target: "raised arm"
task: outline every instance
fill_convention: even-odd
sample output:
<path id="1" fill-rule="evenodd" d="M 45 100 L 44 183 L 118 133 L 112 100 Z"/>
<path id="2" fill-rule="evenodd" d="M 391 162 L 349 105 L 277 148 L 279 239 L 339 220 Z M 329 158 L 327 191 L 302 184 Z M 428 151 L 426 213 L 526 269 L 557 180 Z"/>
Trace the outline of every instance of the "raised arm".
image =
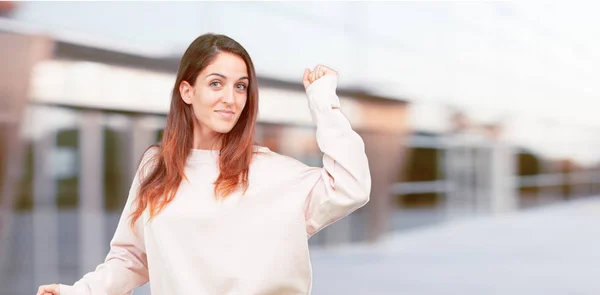
<path id="1" fill-rule="evenodd" d="M 303 82 L 307 93 L 310 111 L 317 128 L 316 133 L 316 139 L 319 147 L 323 154 L 323 167 L 320 172 L 321 176 L 308 197 L 306 203 L 307 234 L 310 237 L 325 227 L 337 221 L 363 206 L 370 200 L 371 179 L 368 161 L 363 140 L 352 128 L 349 122 L 340 109 L 340 102 L 336 92 L 338 75 L 335 71 L 319 65 L 314 71 L 305 70 Z"/>
<path id="2" fill-rule="evenodd" d="M 148 169 L 145 165 L 154 151 L 151 148 L 144 156 L 132 183 L 127 200 L 115 233 L 110 244 L 110 250 L 103 264 L 98 265 L 96 269 L 86 274 L 78 281 L 73 285 L 68 285 L 60 284 L 60 295 L 93 295 L 100 294 L 105 295 L 112 294 L 117 295 L 130 294 L 136 288 L 146 283 L 149 279 L 146 252 L 144 242 L 144 231 L 142 218 L 138 219 L 135 225 L 135 234 L 129 224 L 129 216 L 132 211 L 132 206 L 134 203 L 140 183 L 140 175 L 142 169 Z"/>

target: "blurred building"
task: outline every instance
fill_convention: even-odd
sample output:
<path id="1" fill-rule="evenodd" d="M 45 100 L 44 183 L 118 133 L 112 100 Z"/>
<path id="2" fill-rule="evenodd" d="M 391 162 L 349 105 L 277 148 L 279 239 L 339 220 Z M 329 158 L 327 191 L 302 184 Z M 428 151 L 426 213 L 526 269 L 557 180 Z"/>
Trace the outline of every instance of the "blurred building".
<path id="1" fill-rule="evenodd" d="M 455 220 L 508 212 L 598 194 L 600 172 L 597 134 L 600 127 L 566 121 L 551 112 L 532 111 L 547 105 L 515 110 L 503 108 L 502 94 L 510 101 L 546 88 L 533 83 L 535 89 L 507 83 L 504 88 L 495 84 L 497 76 L 486 76 L 469 70 L 498 67 L 503 62 L 486 60 L 470 69 L 465 63 L 433 63 L 449 56 L 428 50 L 434 46 L 416 37 L 410 45 L 373 37 L 361 24 L 376 31 L 386 7 L 366 4 L 327 4 L 320 10 L 303 11 L 299 4 L 282 5 L 270 4 L 154 4 L 148 14 L 139 15 L 139 4 L 43 4 L 0 2 L 0 163 L 0 286 L 10 280 L 10 294 L 30 294 L 33 285 L 58 281 L 71 283 L 103 261 L 129 189 L 141 152 L 161 138 L 179 58 L 192 38 L 210 30 L 227 32 L 247 47 L 257 66 L 261 97 L 256 142 L 317 167 L 322 162 L 300 77 L 303 69 L 316 63 L 334 64 L 343 77 L 338 90 L 344 113 L 365 141 L 373 180 L 370 204 L 317 234 L 309 241 L 312 247 L 334 246 L 355 242 L 375 242 L 390 232 Z M 421 24 L 417 15 L 401 19 L 402 25 Z M 483 96 L 496 105 L 485 107 L 474 102 Z M 404 4 L 405 14 L 417 11 L 414 4 Z M 122 43 L 105 41 L 125 36 L 132 39 Z M 251 16 L 265 20 L 250 25 Z M 441 7 L 432 10 L 442 19 Z M 447 97 L 448 101 L 421 98 Z M 303 42 L 317 45 L 298 48 Z M 554 120 L 540 119 L 540 112 Z M 463 29 L 478 26 L 461 23 Z M 464 44 L 457 41 L 455 51 Z M 332 16 L 322 11 L 337 11 Z"/>

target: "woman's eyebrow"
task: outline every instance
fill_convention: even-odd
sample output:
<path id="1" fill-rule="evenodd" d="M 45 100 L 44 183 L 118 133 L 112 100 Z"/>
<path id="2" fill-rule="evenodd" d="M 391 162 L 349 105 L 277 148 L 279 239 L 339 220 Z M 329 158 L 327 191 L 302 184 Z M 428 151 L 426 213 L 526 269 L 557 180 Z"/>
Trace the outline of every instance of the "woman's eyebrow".
<path id="1" fill-rule="evenodd" d="M 211 76 L 213 75 L 218 76 L 224 79 L 228 79 L 227 78 L 225 75 L 218 73 L 212 73 L 206 76 L 207 77 Z"/>
<path id="2" fill-rule="evenodd" d="M 228 79 L 227 78 L 225 75 L 218 73 L 212 73 L 208 75 L 205 77 L 214 76 L 212 75 L 218 76 L 224 79 Z M 245 80 L 243 79 L 249 80 L 249 77 L 245 76 L 243 76 L 239 78 L 238 81 L 241 80 Z"/>

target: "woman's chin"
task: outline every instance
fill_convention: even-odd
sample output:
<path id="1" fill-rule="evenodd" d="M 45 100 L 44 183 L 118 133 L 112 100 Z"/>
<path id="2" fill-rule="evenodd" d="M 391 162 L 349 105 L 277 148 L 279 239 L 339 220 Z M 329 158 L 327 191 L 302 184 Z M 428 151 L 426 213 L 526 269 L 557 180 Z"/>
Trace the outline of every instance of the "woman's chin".
<path id="1" fill-rule="evenodd" d="M 230 125 L 224 125 L 222 126 L 214 126 L 213 131 L 214 131 L 218 133 L 224 134 L 228 133 L 233 129 L 233 125 L 229 126 Z"/>

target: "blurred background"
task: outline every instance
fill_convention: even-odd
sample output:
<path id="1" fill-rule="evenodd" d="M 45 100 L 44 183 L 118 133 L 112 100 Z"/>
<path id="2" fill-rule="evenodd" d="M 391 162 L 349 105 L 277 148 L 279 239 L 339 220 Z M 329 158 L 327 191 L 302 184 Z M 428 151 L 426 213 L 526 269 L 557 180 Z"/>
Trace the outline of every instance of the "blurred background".
<path id="1" fill-rule="evenodd" d="M 141 153 L 161 138 L 179 59 L 192 40 L 207 32 L 223 33 L 239 41 L 251 54 L 259 77 L 260 103 L 257 143 L 313 166 L 322 163 L 301 79 L 304 68 L 324 63 L 340 72 L 338 92 L 344 113 L 365 142 L 374 181 L 369 204 L 310 239 L 314 273 L 314 294 L 600 294 L 600 198 L 600 115 L 600 79 L 600 25 L 596 17 L 600 5 L 596 2 L 329 2 L 22 2 L 3 1 L 0 10 L 0 294 L 34 294 L 38 285 L 57 282 L 71 284 L 104 260 Z M 137 295 L 150 293 L 147 285 L 133 292 Z"/>

